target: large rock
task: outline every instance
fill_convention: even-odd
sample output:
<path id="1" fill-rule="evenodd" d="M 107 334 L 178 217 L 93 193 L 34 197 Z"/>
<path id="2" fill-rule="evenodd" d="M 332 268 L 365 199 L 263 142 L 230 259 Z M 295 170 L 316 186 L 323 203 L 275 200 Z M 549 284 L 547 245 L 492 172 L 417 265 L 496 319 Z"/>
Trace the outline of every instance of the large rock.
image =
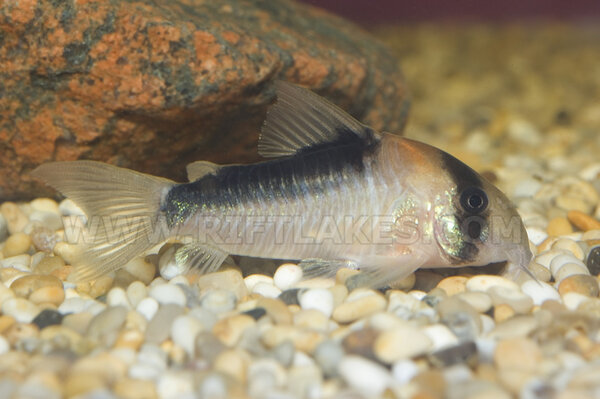
<path id="1" fill-rule="evenodd" d="M 405 86 L 396 61 L 389 52 L 356 26 L 318 9 L 285 0 L 212 0 L 126 1 L 101 0 L 77 1 L 20 0 L 0 2 L 0 199 L 23 198 L 41 190 L 28 176 L 28 172 L 41 163 L 56 160 L 94 159 L 180 180 L 184 178 L 185 165 L 193 160 L 206 159 L 218 162 L 242 162 L 257 160 L 256 144 L 259 128 L 267 107 L 274 97 L 272 80 L 282 79 L 305 85 L 330 98 L 363 121 L 379 129 L 399 131 L 408 108 Z"/>

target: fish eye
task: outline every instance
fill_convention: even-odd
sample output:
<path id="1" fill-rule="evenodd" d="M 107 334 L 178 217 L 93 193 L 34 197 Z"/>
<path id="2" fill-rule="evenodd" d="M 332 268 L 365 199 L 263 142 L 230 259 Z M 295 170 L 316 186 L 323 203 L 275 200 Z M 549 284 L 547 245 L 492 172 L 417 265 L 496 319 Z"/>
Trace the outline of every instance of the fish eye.
<path id="1" fill-rule="evenodd" d="M 488 198 L 485 192 L 481 189 L 477 187 L 470 187 L 463 191 L 460 198 L 461 205 L 466 212 L 477 214 L 483 212 L 487 208 L 488 204 Z"/>

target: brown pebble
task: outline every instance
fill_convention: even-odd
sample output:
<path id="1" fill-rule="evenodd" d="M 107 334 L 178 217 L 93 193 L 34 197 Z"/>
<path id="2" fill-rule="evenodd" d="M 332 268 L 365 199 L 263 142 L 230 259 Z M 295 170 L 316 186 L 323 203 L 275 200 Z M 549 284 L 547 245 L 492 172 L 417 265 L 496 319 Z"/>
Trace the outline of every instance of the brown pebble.
<path id="1" fill-rule="evenodd" d="M 15 203 L 11 202 L 4 202 L 0 207 L 0 211 L 6 220 L 9 233 L 14 234 L 22 231 L 29 222 L 28 218 L 20 209 Z"/>
<path id="2" fill-rule="evenodd" d="M 48 305 L 48 304 L 58 306 L 64 301 L 65 297 L 65 293 L 63 287 L 51 286 L 42 287 L 32 292 L 28 299 L 33 303 L 39 305 L 43 304 Z"/>
<path id="3" fill-rule="evenodd" d="M 12 316 L 5 315 L 1 315 L 0 318 L 0 334 L 2 334 L 9 328 L 13 325 L 14 325 L 16 321 L 15 320 Z"/>
<path id="4" fill-rule="evenodd" d="M 48 275 L 57 270 L 65 266 L 64 262 L 61 257 L 55 256 L 46 256 L 34 267 L 33 271 L 38 274 Z"/>
<path id="5" fill-rule="evenodd" d="M 496 306 L 494 306 L 494 320 L 498 323 L 499 323 L 508 319 L 514 316 L 515 315 L 515 311 L 514 310 L 510 305 L 506 304 L 500 304 Z"/>
<path id="6" fill-rule="evenodd" d="M 118 397 L 124 399 L 157 399 L 158 397 L 154 383 L 149 380 L 145 380 L 128 378 L 124 378 L 116 382 L 114 386 L 114 394 Z"/>
<path id="7" fill-rule="evenodd" d="M 580 211 L 572 210 L 567 213 L 567 217 L 570 222 L 576 227 L 580 230 L 584 231 L 595 230 L 600 230 L 600 222 L 589 215 Z"/>
<path id="8" fill-rule="evenodd" d="M 231 347 L 235 345 L 241 337 L 245 330 L 255 325 L 256 321 L 252 317 L 242 314 L 237 315 L 219 320 L 213 327 L 213 334 L 224 344 Z"/>
<path id="9" fill-rule="evenodd" d="M 9 236 L 5 243 L 4 247 L 2 251 L 5 258 L 23 254 L 27 252 L 32 244 L 31 239 L 29 235 L 24 233 L 19 232 Z"/>
<path id="10" fill-rule="evenodd" d="M 415 384 L 418 386 L 419 392 L 416 396 L 410 396 L 413 398 L 441 398 L 446 397 L 446 381 L 441 371 L 435 370 L 427 370 L 418 374 L 411 380 L 411 384 Z"/>
<path id="11" fill-rule="evenodd" d="M 272 321 L 276 324 L 292 324 L 292 315 L 287 306 L 284 302 L 278 299 L 268 298 L 262 297 L 256 302 L 256 307 L 260 307 L 264 308 L 267 314 Z"/>
<path id="12" fill-rule="evenodd" d="M 494 361 L 499 369 L 524 371 L 529 372 L 534 372 L 538 367 L 542 359 L 542 353 L 539 347 L 533 340 L 526 338 L 515 338 L 511 339 L 501 340 L 496 347 L 494 354 Z"/>
<path id="13" fill-rule="evenodd" d="M 375 360 L 377 360 L 373 351 L 373 347 L 378 334 L 377 330 L 370 328 L 364 328 L 350 333 L 343 339 L 342 344 L 345 351 L 350 354 L 354 354 Z"/>
<path id="14" fill-rule="evenodd" d="M 96 390 L 100 390 L 105 387 L 105 382 L 101 375 L 99 375 L 92 373 L 74 373 L 67 376 L 64 387 L 64 395 L 69 398 L 78 396 Z"/>
<path id="15" fill-rule="evenodd" d="M 3 335 L 11 345 L 15 345 L 18 342 L 24 339 L 37 337 L 39 334 L 39 328 L 35 324 L 27 323 L 16 323 L 7 329 L 3 334 Z"/>
<path id="16" fill-rule="evenodd" d="M 560 217 L 556 217 L 549 221 L 547 228 L 547 231 L 550 236 L 560 236 L 570 234 L 573 232 L 572 226 L 566 218 Z"/>
<path id="17" fill-rule="evenodd" d="M 62 282 L 57 278 L 53 276 L 32 274 L 30 274 L 14 280 L 10 287 L 17 297 L 28 298 L 33 292 L 45 287 L 56 287 L 62 290 L 63 286 Z"/>
<path id="18" fill-rule="evenodd" d="M 446 292 L 448 296 L 451 296 L 466 291 L 466 284 L 469 278 L 462 276 L 452 276 L 443 279 L 438 283 L 437 288 L 441 288 Z"/>
<path id="19" fill-rule="evenodd" d="M 599 293 L 599 289 L 598 282 L 595 277 L 589 275 L 581 274 L 576 274 L 567 277 L 561 281 L 558 290 L 561 296 L 571 292 L 575 292 L 581 294 L 592 297 L 597 297 Z"/>

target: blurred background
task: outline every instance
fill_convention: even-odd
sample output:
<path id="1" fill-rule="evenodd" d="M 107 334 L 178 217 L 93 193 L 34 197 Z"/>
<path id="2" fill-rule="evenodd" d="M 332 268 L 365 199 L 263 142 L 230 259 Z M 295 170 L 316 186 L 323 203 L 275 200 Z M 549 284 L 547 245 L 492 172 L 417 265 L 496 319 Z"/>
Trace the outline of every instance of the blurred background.
<path id="1" fill-rule="evenodd" d="M 308 3 L 328 10 L 364 25 L 413 21 L 447 20 L 452 19 L 486 21 L 501 21 L 532 18 L 537 19 L 544 18 L 568 20 L 594 19 L 600 17 L 600 1 L 594 0 L 514 0 L 492 1 L 462 0 L 449 1 L 445 0 L 406 1 L 390 0 L 301 0 Z"/>

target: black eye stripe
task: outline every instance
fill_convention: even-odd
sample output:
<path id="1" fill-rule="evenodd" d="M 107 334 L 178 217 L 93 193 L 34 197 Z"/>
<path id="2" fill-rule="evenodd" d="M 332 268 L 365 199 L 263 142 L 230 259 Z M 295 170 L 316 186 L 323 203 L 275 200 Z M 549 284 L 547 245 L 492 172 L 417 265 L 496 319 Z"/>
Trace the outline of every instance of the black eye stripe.
<path id="1" fill-rule="evenodd" d="M 488 198 L 485 192 L 481 188 L 477 187 L 469 187 L 462 192 L 460 199 L 460 203 L 462 208 L 467 212 L 471 214 L 479 214 L 487 209 L 488 203 Z"/>

